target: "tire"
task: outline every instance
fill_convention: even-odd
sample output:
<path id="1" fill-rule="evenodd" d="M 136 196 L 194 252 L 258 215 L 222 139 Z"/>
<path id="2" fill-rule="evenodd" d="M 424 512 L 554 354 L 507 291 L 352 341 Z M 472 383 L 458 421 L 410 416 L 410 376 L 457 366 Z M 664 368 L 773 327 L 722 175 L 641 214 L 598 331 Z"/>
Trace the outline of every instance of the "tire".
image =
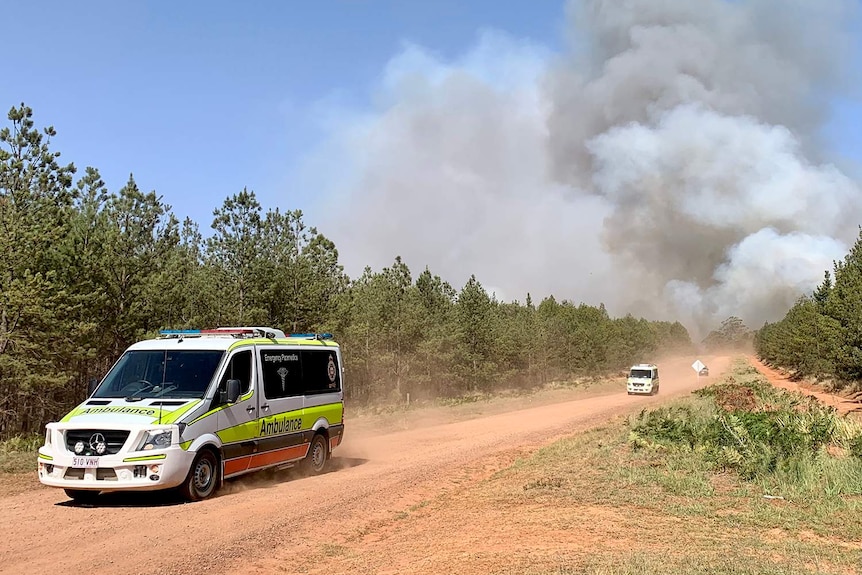
<path id="1" fill-rule="evenodd" d="M 192 465 L 188 475 L 180 490 L 183 497 L 190 501 L 199 501 L 210 497 L 216 490 L 219 483 L 220 473 L 220 467 L 218 459 L 214 453 L 208 449 L 204 449 L 199 452 Z"/>
<path id="2" fill-rule="evenodd" d="M 100 491 L 88 490 L 64 489 L 67 496 L 77 503 L 95 503 L 98 499 Z"/>
<path id="3" fill-rule="evenodd" d="M 325 469 L 328 458 L 328 446 L 326 438 L 323 434 L 317 432 L 314 436 L 310 444 L 308 452 L 302 464 L 302 468 L 303 472 L 309 475 L 320 475 Z"/>

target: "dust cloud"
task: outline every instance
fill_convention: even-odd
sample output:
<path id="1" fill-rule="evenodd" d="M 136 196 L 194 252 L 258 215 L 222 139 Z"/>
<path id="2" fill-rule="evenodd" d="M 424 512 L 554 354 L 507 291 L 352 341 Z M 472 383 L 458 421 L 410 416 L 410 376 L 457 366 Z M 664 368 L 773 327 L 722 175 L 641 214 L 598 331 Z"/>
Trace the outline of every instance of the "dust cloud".
<path id="1" fill-rule="evenodd" d="M 411 44 L 389 62 L 374 93 L 374 108 L 367 113 L 342 113 L 315 165 L 338 165 L 325 183 L 328 212 L 320 228 L 335 241 L 352 276 L 368 265 L 378 270 L 399 255 L 417 272 L 426 266 L 458 287 L 473 273 L 502 300 L 548 296 L 595 304 L 604 301 L 611 313 L 680 320 L 699 333 L 736 314 L 753 327 L 781 316 L 797 297 L 815 287 L 834 260 L 843 257 L 862 223 L 862 189 L 831 163 L 821 135 L 831 98 L 854 91 L 851 23 L 858 20 L 853 0 L 701 0 L 587 0 L 566 5 L 567 45 L 564 54 L 493 30 L 481 33 L 474 49 L 449 61 Z"/>

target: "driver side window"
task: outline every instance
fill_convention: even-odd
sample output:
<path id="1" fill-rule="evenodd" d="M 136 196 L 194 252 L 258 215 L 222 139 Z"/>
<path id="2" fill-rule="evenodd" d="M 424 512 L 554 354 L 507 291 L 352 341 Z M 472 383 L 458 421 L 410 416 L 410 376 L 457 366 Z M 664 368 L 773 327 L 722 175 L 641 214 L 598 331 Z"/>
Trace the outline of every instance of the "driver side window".
<path id="1" fill-rule="evenodd" d="M 249 392 L 251 388 L 252 378 L 252 355 L 251 350 L 245 350 L 239 352 L 232 356 L 223 376 L 220 381 L 218 389 L 212 405 L 213 408 L 224 403 L 221 399 L 227 390 L 227 380 L 234 379 L 240 380 L 241 396 Z"/>

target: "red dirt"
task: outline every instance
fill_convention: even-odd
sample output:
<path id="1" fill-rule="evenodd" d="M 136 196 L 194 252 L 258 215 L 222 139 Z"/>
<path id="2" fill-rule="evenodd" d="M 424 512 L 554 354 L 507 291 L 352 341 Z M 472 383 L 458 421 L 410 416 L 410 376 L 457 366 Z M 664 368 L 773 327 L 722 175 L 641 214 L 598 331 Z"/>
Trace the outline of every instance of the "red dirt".
<path id="1" fill-rule="evenodd" d="M 790 375 L 766 365 L 754 356 L 749 356 L 748 360 L 771 384 L 782 389 L 800 392 L 815 397 L 823 404 L 834 407 L 839 414 L 862 413 L 862 404 L 857 400 L 849 399 L 836 394 L 829 393 L 807 383 L 793 381 Z"/>
<path id="2" fill-rule="evenodd" d="M 289 573 L 487 573 L 508 569 L 513 556 L 529 561 L 524 543 L 540 545 L 548 533 L 530 531 L 528 510 L 514 512 L 485 505 L 470 494 L 470 487 L 556 439 L 682 395 L 710 382 L 713 378 L 697 378 L 690 366 L 693 357 L 662 362 L 661 394 L 654 397 L 629 397 L 622 383 L 614 390 L 598 397 L 587 392 L 582 399 L 501 413 L 479 414 L 467 421 L 427 424 L 388 432 L 352 431 L 348 412 L 345 443 L 333 454 L 334 471 L 317 477 L 297 478 L 287 473 L 254 477 L 229 483 L 219 496 L 201 503 L 183 504 L 163 496 L 108 495 L 97 506 L 73 506 L 61 490 L 42 488 L 33 476 L 30 490 L 0 496 L 0 573 L 20 574 L 49 572 L 210 574 Z M 566 546 L 590 545 L 596 538 L 588 529 L 565 530 Z M 704 358 L 716 376 L 728 368 L 729 357 Z M 421 515 L 422 521 L 405 520 Z"/>

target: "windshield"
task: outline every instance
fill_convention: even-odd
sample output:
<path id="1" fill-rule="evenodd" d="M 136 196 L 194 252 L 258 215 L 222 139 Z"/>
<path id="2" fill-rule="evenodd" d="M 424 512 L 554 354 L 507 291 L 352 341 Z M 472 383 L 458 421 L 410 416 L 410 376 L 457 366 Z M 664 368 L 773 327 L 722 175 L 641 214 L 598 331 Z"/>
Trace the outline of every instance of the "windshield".
<path id="1" fill-rule="evenodd" d="M 647 369 L 632 369 L 629 377 L 636 378 L 643 378 L 650 379 L 652 376 L 652 371 Z"/>
<path id="2" fill-rule="evenodd" d="M 106 377 L 92 397 L 99 398 L 121 398 L 138 399 L 164 397 L 202 398 L 211 381 L 224 353 L 223 351 L 203 350 L 141 350 L 139 351 L 127 351 Z"/>

